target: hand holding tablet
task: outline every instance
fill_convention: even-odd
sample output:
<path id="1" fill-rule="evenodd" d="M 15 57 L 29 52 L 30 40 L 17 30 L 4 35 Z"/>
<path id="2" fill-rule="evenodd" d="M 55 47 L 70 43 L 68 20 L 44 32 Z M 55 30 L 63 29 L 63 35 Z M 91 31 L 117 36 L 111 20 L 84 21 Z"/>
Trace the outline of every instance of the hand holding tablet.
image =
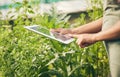
<path id="1" fill-rule="evenodd" d="M 51 31 L 50 30 L 38 25 L 34 25 L 32 26 L 25 26 L 25 28 L 29 30 L 44 36 L 58 41 L 65 44 L 68 44 L 74 41 L 74 38 L 72 38 L 66 35 L 63 35 L 57 32 Z"/>

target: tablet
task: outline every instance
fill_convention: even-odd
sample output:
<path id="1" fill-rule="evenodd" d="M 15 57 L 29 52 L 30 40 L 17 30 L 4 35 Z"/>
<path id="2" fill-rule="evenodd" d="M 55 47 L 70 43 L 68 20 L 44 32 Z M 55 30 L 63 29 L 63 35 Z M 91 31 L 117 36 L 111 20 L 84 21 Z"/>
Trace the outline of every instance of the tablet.
<path id="1" fill-rule="evenodd" d="M 39 25 L 35 25 L 31 26 L 25 26 L 25 28 L 29 30 L 44 36 L 54 40 L 56 40 L 62 43 L 67 44 L 68 44 L 74 41 L 74 38 L 69 37 L 65 35 L 61 35 L 60 33 L 54 32 L 50 32 L 50 30 Z"/>

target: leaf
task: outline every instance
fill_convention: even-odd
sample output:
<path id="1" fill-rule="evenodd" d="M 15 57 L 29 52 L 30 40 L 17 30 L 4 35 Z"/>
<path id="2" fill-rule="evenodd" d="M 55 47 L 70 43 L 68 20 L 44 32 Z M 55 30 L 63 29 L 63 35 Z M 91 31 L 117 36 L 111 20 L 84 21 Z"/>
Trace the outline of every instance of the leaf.
<path id="1" fill-rule="evenodd" d="M 68 77 L 70 77 L 76 70 L 81 68 L 81 65 L 79 65 L 75 67 L 72 71 L 68 73 Z"/>
<path id="2" fill-rule="evenodd" d="M 63 77 L 63 75 L 57 70 L 48 70 L 50 71 L 43 72 L 39 75 L 40 77 L 45 74 L 54 75 L 56 75 L 58 77 Z"/>
<path id="3" fill-rule="evenodd" d="M 59 58 L 58 54 L 55 54 L 55 58 L 49 61 L 45 66 L 47 66 L 53 63 Z"/>
<path id="4" fill-rule="evenodd" d="M 21 2 L 16 2 L 15 4 L 19 5 L 23 4 Z"/>
<path id="5" fill-rule="evenodd" d="M 67 15 L 68 14 L 63 14 L 58 17 L 59 20 L 63 20 Z"/>
<path id="6" fill-rule="evenodd" d="M 28 13 L 34 14 L 34 11 L 32 9 L 28 9 Z"/>
<path id="7" fill-rule="evenodd" d="M 64 18 L 64 22 L 68 22 L 68 20 L 69 20 L 71 16 L 66 16 L 68 17 Z"/>
<path id="8" fill-rule="evenodd" d="M 54 40 L 51 40 L 51 42 L 54 48 L 59 52 L 63 52 L 63 48 L 61 47 L 60 43 Z"/>

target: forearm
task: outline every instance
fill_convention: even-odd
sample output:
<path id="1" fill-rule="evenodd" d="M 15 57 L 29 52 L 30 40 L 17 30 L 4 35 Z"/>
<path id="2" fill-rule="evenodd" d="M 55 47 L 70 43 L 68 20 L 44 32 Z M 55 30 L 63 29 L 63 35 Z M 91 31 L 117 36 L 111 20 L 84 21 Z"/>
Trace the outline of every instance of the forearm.
<path id="1" fill-rule="evenodd" d="M 114 25 L 114 26 L 109 29 L 105 31 L 102 31 L 98 33 L 96 33 L 95 39 L 97 40 L 95 41 L 100 41 L 107 40 L 120 39 L 120 21 L 118 22 Z"/>
<path id="2" fill-rule="evenodd" d="M 78 34 L 85 33 L 96 33 L 100 31 L 101 31 L 103 19 L 101 18 L 97 20 L 92 22 L 79 27 L 72 29 L 72 33 Z"/>

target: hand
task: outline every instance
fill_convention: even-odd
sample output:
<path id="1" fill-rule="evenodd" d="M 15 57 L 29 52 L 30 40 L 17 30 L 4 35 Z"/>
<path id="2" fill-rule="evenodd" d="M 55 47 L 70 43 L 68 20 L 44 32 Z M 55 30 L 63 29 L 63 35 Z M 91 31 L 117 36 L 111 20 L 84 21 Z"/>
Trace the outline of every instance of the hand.
<path id="1" fill-rule="evenodd" d="M 57 32 L 61 34 L 72 34 L 72 30 L 71 29 L 59 28 L 57 29 L 52 29 L 49 31 L 53 32 Z"/>
<path id="2" fill-rule="evenodd" d="M 97 42 L 95 39 L 95 34 L 76 34 L 78 35 L 74 34 L 69 34 L 70 37 L 74 37 L 78 39 L 77 40 L 76 43 L 82 48 L 89 46 L 95 43 L 96 42 Z"/>

